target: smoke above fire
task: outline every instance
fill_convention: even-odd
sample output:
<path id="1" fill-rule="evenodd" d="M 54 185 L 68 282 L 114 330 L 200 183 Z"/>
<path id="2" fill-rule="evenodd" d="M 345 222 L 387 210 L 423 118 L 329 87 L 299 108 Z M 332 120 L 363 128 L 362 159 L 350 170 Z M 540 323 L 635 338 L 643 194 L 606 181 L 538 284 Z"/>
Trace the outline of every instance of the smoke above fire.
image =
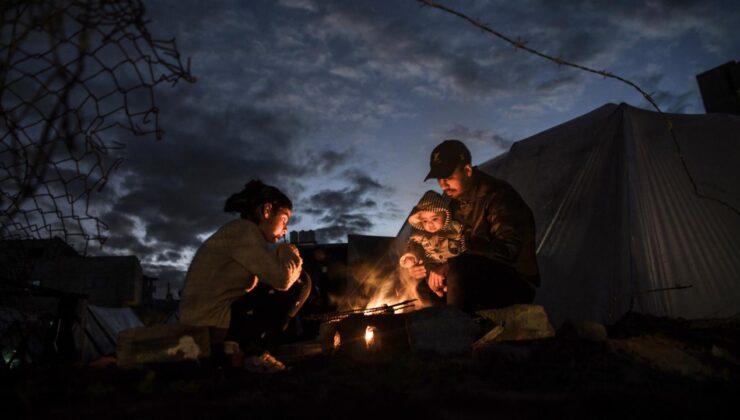
<path id="1" fill-rule="evenodd" d="M 351 268 L 350 277 L 350 282 L 344 294 L 331 296 L 332 301 L 340 311 L 348 310 L 374 308 L 386 305 L 393 305 L 407 300 L 420 299 L 416 289 L 419 281 L 410 277 L 407 272 L 399 267 L 385 268 L 370 264 L 363 263 Z M 411 309 L 420 309 L 422 305 L 421 301 L 417 300 Z"/>

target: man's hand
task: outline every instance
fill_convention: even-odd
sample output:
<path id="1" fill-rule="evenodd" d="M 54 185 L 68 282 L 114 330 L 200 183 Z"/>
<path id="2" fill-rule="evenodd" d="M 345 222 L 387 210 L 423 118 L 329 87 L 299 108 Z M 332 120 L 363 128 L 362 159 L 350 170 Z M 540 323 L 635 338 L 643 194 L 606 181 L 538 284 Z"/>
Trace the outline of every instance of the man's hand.
<path id="1" fill-rule="evenodd" d="M 443 297 L 447 290 L 446 282 L 446 278 L 450 267 L 446 264 L 433 268 L 435 269 L 430 270 L 429 277 L 427 280 L 429 286 L 432 291 L 440 297 Z"/>
<path id="2" fill-rule="evenodd" d="M 410 276 L 415 279 L 421 279 L 426 277 L 427 273 L 426 268 L 422 265 L 415 265 L 413 266 L 407 269 L 407 270 Z"/>

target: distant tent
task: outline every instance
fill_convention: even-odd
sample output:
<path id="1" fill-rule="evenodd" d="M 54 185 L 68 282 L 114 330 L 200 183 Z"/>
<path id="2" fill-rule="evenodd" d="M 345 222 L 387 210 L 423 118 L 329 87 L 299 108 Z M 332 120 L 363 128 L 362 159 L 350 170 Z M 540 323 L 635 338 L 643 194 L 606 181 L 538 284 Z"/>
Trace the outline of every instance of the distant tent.
<path id="1" fill-rule="evenodd" d="M 740 217 L 730 209 L 714 201 L 700 198 L 695 194 L 668 130 L 666 121 L 660 114 L 625 105 L 607 104 L 589 113 L 514 144 L 507 153 L 480 165 L 482 170 L 509 181 L 533 209 L 538 229 L 538 255 L 543 285 L 538 291 L 536 302 L 544 305 L 556 324 L 568 318 L 614 321 L 631 308 L 636 311 L 663 316 L 694 318 L 734 316 L 740 313 Z M 740 209 L 740 117 L 720 114 L 698 115 L 669 115 L 688 170 L 702 194 L 722 200 L 736 209 Z"/>
<path id="2" fill-rule="evenodd" d="M 171 325 L 178 324 L 180 323 L 179 308 L 170 312 L 162 323 L 163 324 Z"/>
<path id="3" fill-rule="evenodd" d="M 84 342 L 82 346 L 82 357 L 83 361 L 88 362 L 103 356 L 115 354 L 117 337 L 119 332 L 125 329 L 144 326 L 143 324 L 131 308 L 111 308 L 89 305 L 87 307 L 87 318 L 85 324 L 85 334 Z"/>

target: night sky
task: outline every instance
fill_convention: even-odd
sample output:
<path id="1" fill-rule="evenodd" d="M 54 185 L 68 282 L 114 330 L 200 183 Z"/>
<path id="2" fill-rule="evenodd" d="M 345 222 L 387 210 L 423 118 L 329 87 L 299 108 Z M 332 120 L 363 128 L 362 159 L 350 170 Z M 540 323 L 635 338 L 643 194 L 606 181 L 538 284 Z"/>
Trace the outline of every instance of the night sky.
<path id="1" fill-rule="evenodd" d="M 431 149 L 446 137 L 466 141 L 476 164 L 495 157 L 515 142 L 585 113 L 608 102 L 625 102 L 648 109 L 648 103 L 628 85 L 543 60 L 483 33 L 458 18 L 410 0 L 326 1 L 296 0 L 266 1 L 183 1 L 146 1 L 150 29 L 155 38 L 176 38 L 180 53 L 191 58 L 196 84 L 161 85 L 157 90 L 164 139 L 137 138 L 127 142 L 124 162 L 98 202 L 100 218 L 111 226 L 103 253 L 138 255 L 147 274 L 157 275 L 177 289 L 194 252 L 203 239 L 236 215 L 223 213 L 224 200 L 254 177 L 284 190 L 295 203 L 290 230 L 315 229 L 320 242 L 344 242 L 348 233 L 395 236 L 408 212 L 425 190 L 438 188 L 433 181 L 423 182 Z M 607 70 L 633 81 L 651 93 L 664 111 L 686 113 L 704 112 L 694 75 L 740 57 L 740 9 L 735 1 L 506 1 L 484 0 L 446 3 L 507 35 L 526 41 L 527 46 L 590 67 Z"/>

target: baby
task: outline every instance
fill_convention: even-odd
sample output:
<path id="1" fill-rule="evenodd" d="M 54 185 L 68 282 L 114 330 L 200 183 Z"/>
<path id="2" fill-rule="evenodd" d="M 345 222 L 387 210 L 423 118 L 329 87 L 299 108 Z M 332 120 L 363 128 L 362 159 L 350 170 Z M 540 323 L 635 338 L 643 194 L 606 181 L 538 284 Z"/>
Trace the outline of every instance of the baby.
<path id="1" fill-rule="evenodd" d="M 406 251 L 401 257 L 399 263 L 404 268 L 410 268 L 416 265 L 424 265 L 428 273 L 435 267 L 446 263 L 448 259 L 456 256 L 463 252 L 465 248 L 463 237 L 463 227 L 459 222 L 452 220 L 444 198 L 439 194 L 430 190 L 425 193 L 415 207 L 408 219 L 409 223 L 414 229 L 407 244 Z M 444 295 L 445 289 L 433 290 L 440 297 Z"/>

